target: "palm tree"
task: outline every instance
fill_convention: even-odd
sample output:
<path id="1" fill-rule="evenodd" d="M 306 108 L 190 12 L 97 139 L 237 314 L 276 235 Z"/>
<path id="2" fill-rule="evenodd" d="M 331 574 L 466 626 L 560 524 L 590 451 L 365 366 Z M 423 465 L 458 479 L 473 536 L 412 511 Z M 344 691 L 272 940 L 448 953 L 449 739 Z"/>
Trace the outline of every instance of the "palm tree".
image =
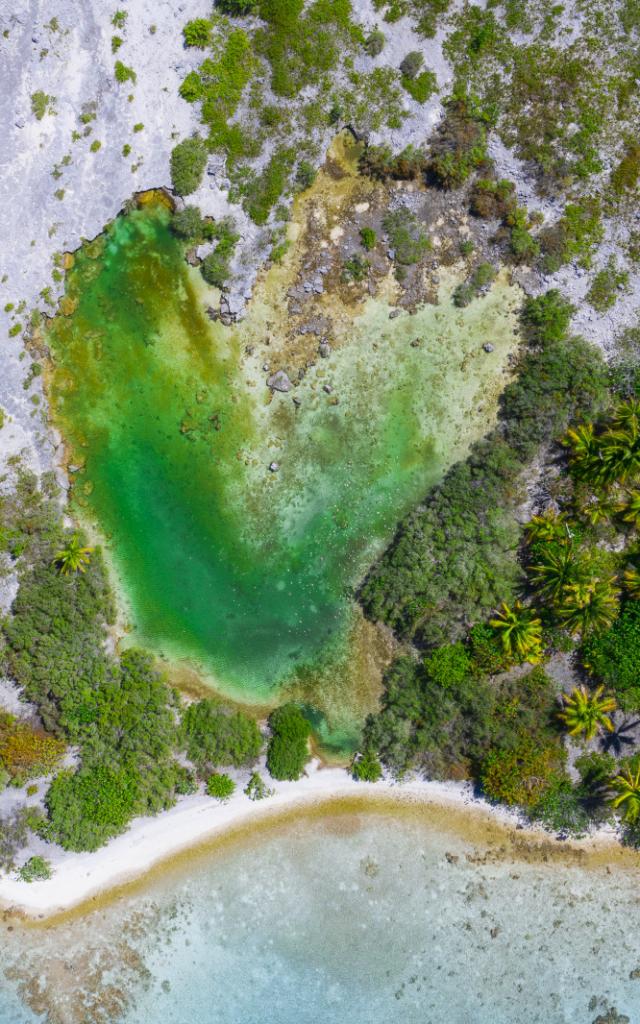
<path id="1" fill-rule="evenodd" d="M 619 506 L 605 497 L 601 496 L 592 495 L 588 500 L 584 502 L 580 508 L 580 513 L 592 526 L 596 526 L 600 523 L 609 519 L 619 510 Z"/>
<path id="2" fill-rule="evenodd" d="M 637 434 L 640 434 L 640 399 L 632 398 L 620 404 L 617 408 L 613 418 L 613 423 L 616 428 L 629 429 Z"/>
<path id="3" fill-rule="evenodd" d="M 576 473 L 584 478 L 590 478 L 594 467 L 598 460 L 598 440 L 592 423 L 585 423 L 569 429 L 563 443 L 571 450 L 571 462 Z"/>
<path id="4" fill-rule="evenodd" d="M 516 655 L 524 660 L 535 662 L 539 661 L 541 657 L 541 636 L 542 632 L 541 621 L 535 614 L 533 609 L 525 608 L 520 601 L 516 601 L 512 609 L 504 601 L 494 620 L 490 620 L 490 624 L 500 635 L 503 648 L 506 654 L 510 656 Z"/>
<path id="5" fill-rule="evenodd" d="M 617 616 L 619 591 L 616 586 L 615 576 L 607 580 L 594 579 L 572 583 L 566 587 L 563 604 L 558 613 L 564 624 L 572 633 L 580 632 L 584 635 L 588 633 L 601 631 L 610 627 Z"/>
<path id="6" fill-rule="evenodd" d="M 57 552 L 54 557 L 54 562 L 59 565 L 59 570 L 64 576 L 78 571 L 84 572 L 90 561 L 90 555 L 93 550 L 92 546 L 82 546 L 81 537 L 76 533 L 69 540 L 66 547 Z"/>
<path id="7" fill-rule="evenodd" d="M 621 483 L 636 479 L 640 473 L 640 435 L 634 427 L 629 425 L 620 429 L 607 431 L 600 437 L 598 454 L 599 465 L 594 474 L 595 479 L 605 484 L 610 484 L 617 481 Z"/>
<path id="8" fill-rule="evenodd" d="M 636 527 L 640 527 L 640 491 L 636 490 L 632 490 L 628 495 L 626 501 L 618 506 L 618 511 L 622 513 L 623 520 L 632 524 Z"/>
<path id="9" fill-rule="evenodd" d="M 582 685 L 573 689 L 571 695 L 563 694 L 562 698 L 565 706 L 563 711 L 559 713 L 559 718 L 566 724 L 569 735 L 576 736 L 582 733 L 587 741 L 593 739 L 596 734 L 605 730 L 612 733 L 614 726 L 608 714 L 616 710 L 616 700 L 610 696 L 603 696 L 604 686 L 600 685 L 591 693 Z"/>
<path id="10" fill-rule="evenodd" d="M 612 779 L 611 785 L 617 795 L 612 802 L 613 808 L 618 808 L 624 805 L 624 819 L 630 823 L 634 823 L 640 815 L 640 766 L 634 774 L 629 767 L 625 769 Z"/>
<path id="11" fill-rule="evenodd" d="M 538 562 L 528 567 L 533 577 L 533 584 L 543 596 L 550 598 L 554 603 L 558 602 L 570 586 L 584 581 L 586 574 L 586 569 L 583 563 L 577 559 L 571 545 L 555 550 L 543 551 Z"/>
<path id="12" fill-rule="evenodd" d="M 624 570 L 623 577 L 623 586 L 629 598 L 636 600 L 640 599 L 640 572 L 634 568 Z"/>
<path id="13" fill-rule="evenodd" d="M 538 515 L 534 515 L 526 526 L 528 543 L 547 542 L 567 543 L 570 539 L 570 534 L 564 513 L 560 513 L 551 508 L 548 508 Z"/>

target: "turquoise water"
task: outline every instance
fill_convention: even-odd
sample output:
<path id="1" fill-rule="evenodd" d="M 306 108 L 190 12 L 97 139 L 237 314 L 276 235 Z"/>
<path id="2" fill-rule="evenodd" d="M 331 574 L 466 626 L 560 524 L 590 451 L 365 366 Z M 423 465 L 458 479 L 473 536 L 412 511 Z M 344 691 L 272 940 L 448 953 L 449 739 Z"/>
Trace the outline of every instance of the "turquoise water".
<path id="1" fill-rule="evenodd" d="M 640 1017 L 640 981 L 630 976 L 640 965 L 640 905 L 637 899 L 637 870 L 610 869 L 522 859 L 503 835 L 460 835 L 451 830 L 451 812 L 411 814 L 363 813 L 351 810 L 296 822 L 201 855 L 146 886 L 142 894 L 125 896 L 81 921 L 24 936 L 0 934 L 9 956 L 26 976 L 37 975 L 56 1024 L 88 1024 L 110 1020 L 123 1024 L 319 1024 L 443 1024 L 590 1024 L 613 1006 L 635 1023 Z M 2 1024 L 31 1018 L 11 1017 L 12 1009 L 0 1010 Z"/>

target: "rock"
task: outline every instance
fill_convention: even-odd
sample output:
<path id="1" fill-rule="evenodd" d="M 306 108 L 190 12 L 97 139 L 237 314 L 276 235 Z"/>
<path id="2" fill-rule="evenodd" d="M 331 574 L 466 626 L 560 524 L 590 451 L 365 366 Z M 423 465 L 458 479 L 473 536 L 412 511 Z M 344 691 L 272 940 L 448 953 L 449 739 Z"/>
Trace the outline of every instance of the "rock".
<path id="1" fill-rule="evenodd" d="M 389 314 L 389 319 L 392 320 L 400 316 L 402 311 L 399 309 L 393 309 Z"/>
<path id="2" fill-rule="evenodd" d="M 328 394 L 331 394 L 333 390 L 332 386 L 330 384 L 327 384 L 323 385 L 323 391 Z"/>
<path id="3" fill-rule="evenodd" d="M 459 861 L 459 856 L 450 852 L 446 852 L 445 857 L 448 863 L 453 864 L 457 864 Z"/>
<path id="4" fill-rule="evenodd" d="M 494 346 L 490 343 L 486 343 L 482 345 L 483 349 L 486 353 L 490 353 L 494 351 Z"/>
<path id="5" fill-rule="evenodd" d="M 302 403 L 300 398 L 294 396 L 292 399 L 293 403 L 296 408 L 300 407 Z"/>
<path id="6" fill-rule="evenodd" d="M 331 353 L 331 347 L 327 341 L 322 341 L 319 346 L 318 352 L 321 358 L 328 358 Z"/>
<path id="7" fill-rule="evenodd" d="M 395 258 L 395 250 L 391 249 L 388 249 L 386 253 L 387 257 L 392 262 Z"/>
<path id="8" fill-rule="evenodd" d="M 419 348 L 421 344 L 421 339 L 417 338 L 412 341 L 411 342 L 410 344 L 412 348 Z"/>
<path id="9" fill-rule="evenodd" d="M 18 117 L 14 123 L 17 128 L 20 129 L 24 128 L 26 123 L 25 118 L 21 117 Z"/>
<path id="10" fill-rule="evenodd" d="M 322 294 L 324 290 L 324 286 L 321 278 L 317 278 L 313 283 L 313 289 L 314 293 L 318 294 Z"/>
<path id="11" fill-rule="evenodd" d="M 267 362 L 265 362 L 262 367 L 263 372 L 267 372 L 268 373 L 270 369 L 270 364 Z"/>
<path id="12" fill-rule="evenodd" d="M 313 290 L 313 286 L 311 282 L 305 282 L 303 285 L 303 289 L 305 293 L 311 293 Z"/>
<path id="13" fill-rule="evenodd" d="M 271 390 L 286 393 L 290 391 L 292 387 L 292 384 L 286 372 L 282 370 L 278 370 L 267 379 L 267 385 Z"/>
<path id="14" fill-rule="evenodd" d="M 279 471 L 280 467 L 279 463 L 275 461 L 272 461 L 269 466 L 269 471 L 273 473 L 277 473 Z"/>

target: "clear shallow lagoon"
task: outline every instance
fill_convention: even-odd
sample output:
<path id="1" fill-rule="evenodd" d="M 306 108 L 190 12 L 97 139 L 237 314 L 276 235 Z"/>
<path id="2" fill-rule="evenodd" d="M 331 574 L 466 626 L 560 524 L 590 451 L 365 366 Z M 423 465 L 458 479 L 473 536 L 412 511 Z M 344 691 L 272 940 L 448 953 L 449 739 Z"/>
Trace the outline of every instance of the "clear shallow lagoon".
<path id="1" fill-rule="evenodd" d="M 9 967 L 31 983 L 31 1000 L 40 1011 L 50 1006 L 54 1024 L 92 1024 L 108 1020 L 125 1024 L 383 1024 L 396 1020 L 412 1024 L 590 1024 L 613 1005 L 635 1023 L 640 1017 L 640 980 L 629 976 L 640 967 L 640 903 L 637 898 L 637 866 L 586 866 L 554 856 L 559 844 L 549 840 L 548 849 L 532 848 L 470 816 L 438 809 L 360 810 L 354 803 L 268 828 L 190 856 L 156 876 L 137 892 L 126 894 L 83 919 L 48 928 L 0 934 Z M 0 1003 L 1 1024 L 30 1021 Z"/>
<path id="2" fill-rule="evenodd" d="M 519 293 L 500 278 L 489 295 L 460 311 L 451 304 L 451 287 L 439 306 L 428 305 L 390 321 L 388 299 L 372 299 L 341 312 L 344 338 L 335 340 L 332 355 L 308 369 L 296 392 L 299 408 L 288 394 L 269 397 L 262 365 L 275 346 L 261 350 L 268 324 L 279 339 L 289 330 L 281 267 L 259 287 L 246 321 L 232 329 L 206 319 L 202 279 L 184 261 L 182 249 L 169 229 L 167 207 L 151 204 L 120 218 L 76 255 L 62 308 L 47 337 L 55 363 L 50 385 L 53 418 L 70 444 L 75 508 L 104 535 L 130 607 L 133 640 L 171 659 L 188 659 L 232 697 L 259 704 L 272 703 L 287 682 L 307 689 L 294 694 L 327 715 L 326 679 L 349 676 L 344 661 L 358 619 L 351 595 L 367 566 L 391 535 L 396 523 L 495 420 L 498 397 L 508 377 Z M 356 685 L 345 684 L 341 711 L 354 710 Z"/>

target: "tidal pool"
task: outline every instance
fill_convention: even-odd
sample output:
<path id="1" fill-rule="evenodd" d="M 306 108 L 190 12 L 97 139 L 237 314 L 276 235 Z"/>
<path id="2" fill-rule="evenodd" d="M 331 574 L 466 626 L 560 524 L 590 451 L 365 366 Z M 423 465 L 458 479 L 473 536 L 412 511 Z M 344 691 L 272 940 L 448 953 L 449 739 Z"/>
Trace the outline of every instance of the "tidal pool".
<path id="1" fill-rule="evenodd" d="M 406 1024 L 589 1024 L 599 1019 L 637 1022 L 640 1012 L 640 905 L 637 899 L 637 857 L 613 851 L 606 857 L 572 855 L 551 839 L 539 846 L 465 811 L 351 801 L 297 815 L 190 854 L 146 881 L 141 891 L 125 892 L 57 925 L 0 926 L 3 972 L 14 987 L 10 1000 L 0 981 L 1 1024 L 27 1024 L 33 1017 L 15 1011 L 16 986 L 35 1013 L 49 1013 L 49 1024 L 341 1024 L 383 1024 L 396 1019 Z M 613 1006 L 622 1017 L 606 1016 Z"/>
<path id="2" fill-rule="evenodd" d="M 443 285 L 441 303 L 389 320 L 390 298 L 371 298 L 339 311 L 329 359 L 318 359 L 291 393 L 271 396 L 266 386 L 264 331 L 286 324 L 286 298 L 275 286 L 281 267 L 264 276 L 244 322 L 228 328 L 207 318 L 204 307 L 212 297 L 169 229 L 166 206 L 155 202 L 118 218 L 101 237 L 77 252 L 62 309 L 46 336 L 53 356 L 50 392 L 53 416 L 69 445 L 75 509 L 106 538 L 108 555 L 126 599 L 132 628 L 128 641 L 143 644 L 172 662 L 187 661 L 228 696 L 253 704 L 270 704 L 287 685 L 326 717 L 336 708 L 324 739 L 346 745 L 355 732 L 346 654 L 362 624 L 352 598 L 354 587 L 399 520 L 493 421 L 515 343 L 515 313 L 520 295 L 501 276 L 489 294 L 462 311 L 451 305 L 452 279 Z"/>

